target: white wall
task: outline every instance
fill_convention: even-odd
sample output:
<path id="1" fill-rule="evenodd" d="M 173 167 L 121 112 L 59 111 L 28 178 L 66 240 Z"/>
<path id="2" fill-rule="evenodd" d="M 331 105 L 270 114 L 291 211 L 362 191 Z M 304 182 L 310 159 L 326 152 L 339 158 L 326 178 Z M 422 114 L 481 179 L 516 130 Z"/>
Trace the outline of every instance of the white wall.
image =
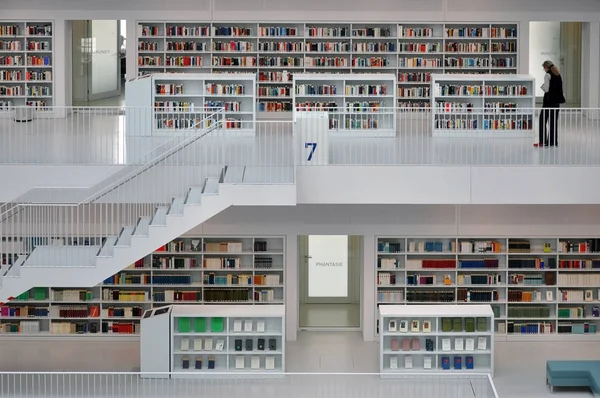
<path id="1" fill-rule="evenodd" d="M 297 181 L 298 203 L 309 204 L 321 203 L 336 204 L 417 204 L 567 204 L 598 203 L 600 198 L 600 185 L 585 183 L 594 180 L 600 171 L 599 167 L 552 167 L 548 166 L 508 167 L 460 167 L 438 166 L 335 166 L 302 166 L 297 168 Z"/>

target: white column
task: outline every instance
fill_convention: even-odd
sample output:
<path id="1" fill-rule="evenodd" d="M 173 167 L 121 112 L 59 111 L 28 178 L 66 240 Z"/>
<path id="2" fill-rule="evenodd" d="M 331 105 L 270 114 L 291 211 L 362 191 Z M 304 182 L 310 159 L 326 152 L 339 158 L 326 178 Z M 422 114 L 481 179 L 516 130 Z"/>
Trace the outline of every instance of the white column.
<path id="1" fill-rule="evenodd" d="M 528 20 L 520 20 L 517 31 L 518 37 L 518 43 L 517 47 L 518 55 L 518 74 L 529 74 L 530 32 L 530 24 Z"/>
<path id="2" fill-rule="evenodd" d="M 298 235 L 286 235 L 285 265 L 285 287 L 286 331 L 286 341 L 297 341 L 299 308 L 299 297 L 298 293 L 299 283 L 298 252 Z"/>
<path id="3" fill-rule="evenodd" d="M 361 323 L 364 341 L 375 341 L 375 328 L 377 316 L 376 305 L 376 295 L 375 276 L 376 268 L 375 235 L 364 235 L 363 242 L 364 246 L 363 255 L 362 295 L 361 299 L 362 307 L 362 318 Z"/>
<path id="4" fill-rule="evenodd" d="M 126 39 L 126 79 L 130 79 L 136 77 L 137 57 L 137 23 L 136 19 L 126 19 L 126 32 L 127 30 Z"/>
<path id="5" fill-rule="evenodd" d="M 598 67 L 600 63 L 600 22 L 596 21 L 592 22 L 587 22 L 582 24 L 581 73 L 581 108 L 592 108 L 597 109 L 600 104 L 600 79 Z M 599 118 L 598 111 L 594 112 L 589 112 L 588 116 L 592 118 Z"/>
<path id="6" fill-rule="evenodd" d="M 66 53 L 71 51 L 71 48 L 67 48 L 66 43 L 66 36 L 65 19 L 54 19 L 53 42 L 54 47 L 53 52 L 53 76 L 54 82 L 53 105 L 55 106 L 64 107 L 67 103 L 66 89 L 71 87 L 71 82 L 67 83 L 71 76 L 67 74 L 68 68 L 66 67 L 67 59 L 70 64 L 70 53 L 68 57 Z"/>

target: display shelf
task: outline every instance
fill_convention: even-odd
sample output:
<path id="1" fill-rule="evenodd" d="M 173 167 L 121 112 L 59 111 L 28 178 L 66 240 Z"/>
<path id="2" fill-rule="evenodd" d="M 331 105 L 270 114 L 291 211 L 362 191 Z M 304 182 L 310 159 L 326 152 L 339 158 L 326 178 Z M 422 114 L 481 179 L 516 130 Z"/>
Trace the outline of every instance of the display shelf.
<path id="1" fill-rule="evenodd" d="M 518 24 L 398 23 L 366 23 L 357 21 L 345 23 L 291 23 L 287 22 L 247 23 L 157 21 L 137 23 L 138 60 L 137 71 L 139 75 L 183 70 L 193 72 L 256 72 L 258 88 L 278 83 L 291 86 L 293 74 L 318 72 L 331 73 L 392 73 L 397 76 L 398 100 L 395 104 L 400 107 L 416 110 L 428 107 L 430 102 L 429 85 L 427 81 L 401 79 L 407 74 L 456 73 L 487 73 L 516 74 L 518 69 Z M 292 112 L 288 98 L 278 98 L 269 104 L 259 100 L 256 107 L 259 113 L 273 116 Z M 290 76 L 282 79 L 281 74 Z"/>
<path id="2" fill-rule="evenodd" d="M 221 306 L 217 305 L 196 305 L 188 306 L 177 305 L 147 314 L 142 322 L 141 371 L 149 367 L 169 367 L 168 371 L 175 372 L 171 377 L 176 378 L 203 375 L 212 376 L 223 376 L 228 373 L 237 377 L 242 372 L 252 373 L 252 377 L 264 375 L 282 375 L 285 369 L 285 309 L 283 305 L 272 305 L 253 307 L 238 305 Z M 161 355 L 158 359 L 155 350 L 157 346 L 170 347 L 169 356 Z"/>
<path id="3" fill-rule="evenodd" d="M 457 74 L 453 75 L 431 74 L 432 136 L 438 137 L 532 137 L 534 127 L 535 111 L 535 79 L 528 75 L 487 74 L 473 75 Z"/>
<path id="4" fill-rule="evenodd" d="M 53 104 L 54 91 L 53 80 L 53 23 L 49 21 L 0 21 L 0 117 L 14 117 L 15 107 L 24 106 L 30 106 L 37 111 L 38 116 L 42 117 Z"/>
<path id="5" fill-rule="evenodd" d="M 494 374 L 494 314 L 489 305 L 416 305 L 412 306 L 390 305 L 381 305 L 379 309 L 379 323 L 382 329 L 380 336 L 380 374 L 384 377 L 426 372 L 437 373 L 479 373 Z"/>
<path id="6" fill-rule="evenodd" d="M 283 237 L 237 237 L 185 236 L 173 241 L 92 288 L 35 288 L 0 306 L 0 336 L 12 337 L 21 335 L 54 337 L 80 335 L 126 336 L 139 334 L 140 320 L 144 311 L 173 304 L 191 305 L 239 305 L 261 307 L 285 303 L 284 279 L 285 261 Z M 8 242 L 7 247 L 21 248 L 17 243 Z"/>
<path id="7" fill-rule="evenodd" d="M 388 74 L 294 74 L 293 105 L 295 112 L 304 112 L 308 111 L 327 112 L 329 119 L 329 134 L 335 134 L 364 137 L 375 136 L 395 136 L 396 127 L 395 92 L 396 80 L 394 75 Z"/>
<path id="8" fill-rule="evenodd" d="M 579 338 L 598 336 L 597 329 L 600 323 L 600 238 L 521 238 L 445 237 L 435 238 L 377 237 L 376 306 L 387 304 L 401 304 L 412 305 L 424 303 L 437 304 L 447 302 L 462 304 L 484 303 L 490 304 L 495 315 L 495 336 L 516 337 L 524 335 L 547 336 L 575 336 Z"/>
<path id="9" fill-rule="evenodd" d="M 254 136 L 255 128 L 255 74 L 242 74 L 230 75 L 167 73 L 160 73 L 129 80 L 126 84 L 126 104 L 128 108 L 148 107 L 152 109 L 148 123 L 139 123 L 139 116 L 131 124 L 127 134 L 132 136 L 155 135 L 171 135 L 180 132 L 209 127 L 211 121 L 205 119 L 221 107 L 225 110 L 223 125 L 219 130 L 230 135 Z"/>

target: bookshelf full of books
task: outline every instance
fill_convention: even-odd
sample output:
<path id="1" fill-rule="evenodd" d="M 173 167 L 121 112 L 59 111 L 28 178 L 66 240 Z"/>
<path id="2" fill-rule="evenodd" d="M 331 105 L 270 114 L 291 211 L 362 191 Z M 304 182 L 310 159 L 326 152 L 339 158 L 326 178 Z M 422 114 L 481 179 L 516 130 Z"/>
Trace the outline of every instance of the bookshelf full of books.
<path id="1" fill-rule="evenodd" d="M 533 135 L 535 112 L 535 80 L 533 76 L 525 75 L 492 74 L 470 75 L 456 74 L 450 75 L 432 74 L 431 81 L 432 132 L 433 137 L 528 137 Z"/>
<path id="2" fill-rule="evenodd" d="M 467 373 L 488 374 L 493 377 L 494 371 L 494 314 L 489 305 L 466 305 L 460 306 L 444 304 L 436 305 L 414 305 L 410 306 L 394 305 L 383 305 L 379 307 L 379 322 L 382 329 L 380 335 L 380 377 L 390 377 L 412 373 Z"/>
<path id="3" fill-rule="evenodd" d="M 255 75 L 246 73 L 233 75 L 225 74 L 216 75 L 204 73 L 159 73 L 131 79 L 126 84 L 126 102 L 129 112 L 133 112 L 130 124 L 128 121 L 128 135 L 135 136 L 157 135 L 162 136 L 180 133 L 187 133 L 191 130 L 208 128 L 216 121 L 208 116 L 223 108 L 224 113 L 219 131 L 226 133 L 228 137 L 245 136 L 253 136 L 255 131 Z M 147 115 L 149 120 L 141 121 L 147 116 L 139 114 L 139 108 L 151 108 L 152 112 Z"/>
<path id="4" fill-rule="evenodd" d="M 259 306 L 284 303 L 284 237 L 196 237 L 192 236 L 179 238 L 165 245 L 94 287 L 80 288 L 65 288 L 43 287 L 35 288 L 16 297 L 0 306 L 0 333 L 4 336 L 59 336 L 63 335 L 84 336 L 129 336 L 139 334 L 140 320 L 146 310 L 173 304 L 199 304 Z"/>
<path id="5" fill-rule="evenodd" d="M 43 112 L 53 105 L 53 23 L 49 21 L 0 21 L 0 116 L 14 116 L 15 107 L 28 106 L 32 107 L 39 112 Z"/>
<path id="6" fill-rule="evenodd" d="M 237 377 L 244 372 L 252 373 L 252 377 L 271 374 L 274 376 L 283 374 L 285 367 L 285 307 L 281 303 L 251 307 L 240 305 L 172 305 L 164 315 L 145 317 L 142 323 L 141 365 L 142 371 L 159 367 L 162 372 L 173 372 L 170 376 L 174 378 L 183 378 L 195 375 L 214 375 L 220 377 L 230 374 Z M 156 353 L 158 347 L 171 352 L 158 358 Z"/>
<path id="7" fill-rule="evenodd" d="M 491 238 L 473 237 L 421 238 L 399 237 L 377 237 L 376 305 L 397 304 L 411 305 L 422 304 L 481 304 L 490 305 L 494 313 L 494 330 L 497 338 L 511 340 L 526 340 L 544 338 L 553 338 L 557 335 L 584 340 L 599 336 L 600 312 L 600 238 Z M 377 324 L 377 333 L 384 325 Z"/>
<path id="8" fill-rule="evenodd" d="M 249 72 L 257 74 L 257 114 L 272 118 L 293 113 L 292 96 L 293 75 L 299 73 L 391 73 L 397 76 L 397 106 L 417 111 L 430 106 L 430 89 L 431 73 L 514 74 L 518 72 L 518 23 L 367 23 L 358 21 L 345 23 L 306 22 L 300 23 L 278 22 L 243 23 L 215 22 L 143 21 L 138 23 L 137 35 L 138 51 L 137 71 L 139 75 L 160 72 L 199 72 L 230 73 Z"/>
<path id="9" fill-rule="evenodd" d="M 370 137 L 394 137 L 396 130 L 396 119 L 395 94 L 396 78 L 391 74 L 298 74 L 294 75 L 293 100 L 294 112 L 327 112 L 329 120 L 329 134 L 340 134 L 349 136 Z"/>

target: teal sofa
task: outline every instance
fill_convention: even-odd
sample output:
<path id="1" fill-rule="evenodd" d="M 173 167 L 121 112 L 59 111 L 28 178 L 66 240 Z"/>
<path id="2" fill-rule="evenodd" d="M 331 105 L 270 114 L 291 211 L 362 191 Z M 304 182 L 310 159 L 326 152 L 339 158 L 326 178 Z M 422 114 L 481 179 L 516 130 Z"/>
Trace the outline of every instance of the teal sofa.
<path id="1" fill-rule="evenodd" d="M 550 387 L 552 392 L 554 392 L 554 387 L 589 387 L 595 396 L 600 396 L 600 361 L 594 360 L 555 360 L 553 361 L 547 361 L 546 370 L 546 382 Z"/>

